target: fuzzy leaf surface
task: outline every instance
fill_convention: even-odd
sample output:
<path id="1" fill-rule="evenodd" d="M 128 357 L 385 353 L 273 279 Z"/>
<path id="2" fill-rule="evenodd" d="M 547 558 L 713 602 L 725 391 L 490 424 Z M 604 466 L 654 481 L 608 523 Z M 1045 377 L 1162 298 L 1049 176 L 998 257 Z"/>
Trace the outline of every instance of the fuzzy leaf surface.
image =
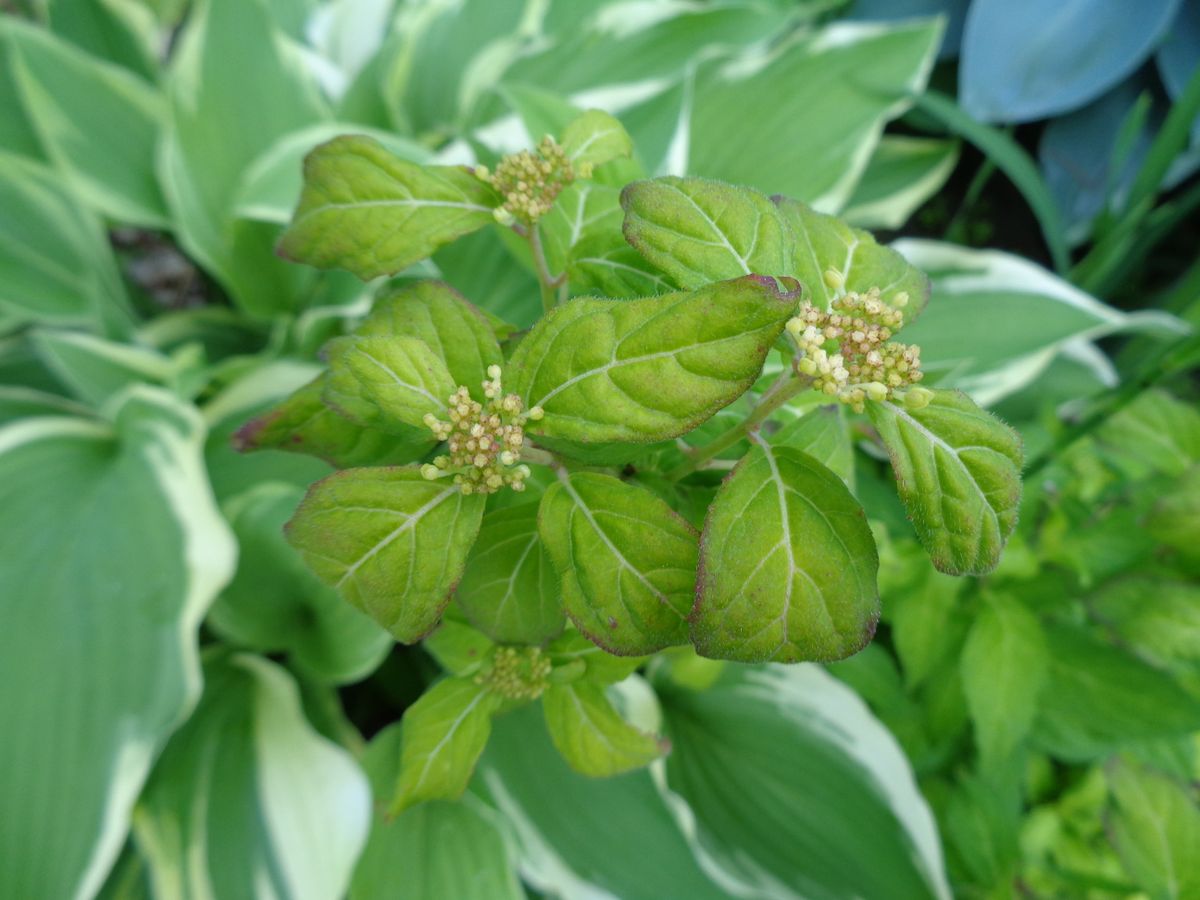
<path id="1" fill-rule="evenodd" d="M 647 765 L 664 753 L 666 745 L 654 736 L 635 727 L 623 719 L 605 694 L 604 688 L 596 682 L 581 681 L 563 685 L 551 685 L 542 698 L 547 728 L 556 748 L 575 771 L 591 777 L 608 777 Z"/>
<path id="2" fill-rule="evenodd" d="M 411 434 L 411 429 L 424 427 L 422 419 L 427 413 L 441 417 L 445 414 L 449 396 L 455 391 L 456 386 L 442 359 L 424 342 L 414 337 L 388 336 L 348 336 L 333 340 L 326 347 L 331 371 L 322 397 L 327 403 L 361 425 L 391 432 L 399 423 L 402 436 Z"/>

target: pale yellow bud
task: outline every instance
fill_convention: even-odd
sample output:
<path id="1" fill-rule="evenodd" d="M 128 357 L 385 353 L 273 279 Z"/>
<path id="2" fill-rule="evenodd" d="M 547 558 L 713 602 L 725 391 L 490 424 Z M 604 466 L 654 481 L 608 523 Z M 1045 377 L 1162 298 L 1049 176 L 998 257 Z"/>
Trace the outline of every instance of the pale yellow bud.
<path id="1" fill-rule="evenodd" d="M 934 396 L 932 391 L 928 389 L 920 387 L 914 387 L 905 392 L 903 400 L 906 407 L 911 410 L 918 410 L 928 406 Z"/>

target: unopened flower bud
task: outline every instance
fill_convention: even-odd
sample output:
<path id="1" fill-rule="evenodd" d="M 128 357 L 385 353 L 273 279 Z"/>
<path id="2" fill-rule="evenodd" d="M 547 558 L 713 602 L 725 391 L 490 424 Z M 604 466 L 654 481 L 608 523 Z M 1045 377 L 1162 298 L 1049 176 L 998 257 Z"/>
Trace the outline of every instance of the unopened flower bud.
<path id="1" fill-rule="evenodd" d="M 932 391 L 928 389 L 920 387 L 914 387 L 905 392 L 903 400 L 906 407 L 911 410 L 918 410 L 928 406 L 934 396 Z"/>

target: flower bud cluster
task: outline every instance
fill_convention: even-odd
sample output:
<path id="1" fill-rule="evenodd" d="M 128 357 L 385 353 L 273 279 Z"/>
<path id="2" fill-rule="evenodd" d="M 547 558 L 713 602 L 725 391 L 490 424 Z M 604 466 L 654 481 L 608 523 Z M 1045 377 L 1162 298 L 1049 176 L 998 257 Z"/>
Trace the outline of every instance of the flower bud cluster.
<path id="1" fill-rule="evenodd" d="M 905 292 L 898 292 L 889 303 L 883 302 L 879 288 L 872 288 L 864 293 L 850 292 L 834 298 L 827 313 L 806 301 L 787 325 L 801 355 L 797 365 L 800 372 L 813 378 L 813 387 L 862 413 L 867 399 L 881 401 L 901 397 L 923 406 L 928 400 L 928 391 L 904 391 L 922 380 L 919 347 L 891 341 L 892 333 L 903 324 L 902 310 L 909 298 Z"/>
<path id="2" fill-rule="evenodd" d="M 447 442 L 449 453 L 436 457 L 433 462 L 422 467 L 424 477 L 431 480 L 449 475 L 464 494 L 491 494 L 506 485 L 519 492 L 525 489 L 525 479 L 531 474 L 528 466 L 518 464 L 524 441 L 524 427 L 529 420 L 539 420 L 544 412 L 537 406 L 523 413 L 523 401 L 515 394 L 503 394 L 500 367 L 493 364 L 488 370 L 488 379 L 482 383 L 485 404 L 472 399 L 467 389 L 461 386 L 448 399 L 448 421 L 444 421 L 431 414 L 424 416 L 424 422 L 438 440 Z"/>
<path id="3" fill-rule="evenodd" d="M 483 167 L 476 168 L 476 174 L 489 183 L 504 197 L 504 203 L 496 212 L 496 218 L 502 224 L 511 225 L 515 220 L 529 226 L 549 212 L 560 193 L 578 177 L 589 177 L 589 171 L 577 171 L 559 144 L 547 134 L 533 151 L 526 150 L 503 157 L 493 174 Z"/>
<path id="4" fill-rule="evenodd" d="M 512 700 L 535 700 L 545 691 L 552 668 L 551 661 L 539 647 L 511 647 L 503 646 L 496 649 L 489 668 L 475 676 L 475 683 L 486 687 L 492 692 Z"/>

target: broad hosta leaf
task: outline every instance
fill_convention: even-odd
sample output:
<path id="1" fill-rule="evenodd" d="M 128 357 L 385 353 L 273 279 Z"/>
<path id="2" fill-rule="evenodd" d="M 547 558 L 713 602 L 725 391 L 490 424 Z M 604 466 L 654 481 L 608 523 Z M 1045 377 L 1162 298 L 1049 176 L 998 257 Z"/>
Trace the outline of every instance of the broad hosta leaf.
<path id="1" fill-rule="evenodd" d="M 1034 734 L 1035 743 L 1055 756 L 1071 761 L 1087 761 L 1103 758 L 1119 750 L 1149 739 L 1181 737 L 1200 729 L 1200 703 L 1165 672 L 1078 629 L 1059 627 L 1047 632 L 1050 655 L 1050 677 L 1041 702 Z"/>
<path id="2" fill-rule="evenodd" d="M 1108 820 L 1112 841 L 1129 875 L 1152 897 L 1179 900 L 1200 894 L 1200 858 L 1194 849 L 1200 845 L 1200 808 L 1190 787 L 1123 758 L 1108 766 L 1106 773 L 1113 799 L 1113 808 Z"/>
<path id="3" fill-rule="evenodd" d="M 170 382 L 174 368 L 171 360 L 148 348 L 111 341 L 81 332 L 43 330 L 33 333 L 32 340 L 39 356 L 74 396 L 95 407 L 122 389 L 141 382 L 163 385 Z"/>
<path id="4" fill-rule="evenodd" d="M 9 16 L 0 25 L 0 42 L 7 42 L 14 75 L 24 110 L 47 154 L 70 180 L 81 198 L 101 214 L 125 224 L 164 229 L 168 223 L 164 200 L 155 178 L 154 157 L 165 108 L 162 97 L 141 80 L 118 67 L 100 61 L 59 40 L 44 29 L 24 25 Z"/>
<path id="5" fill-rule="evenodd" d="M 88 0 L 48 0 L 40 6 L 51 31 L 94 55 L 116 63 L 147 78 L 153 78 L 157 71 L 155 42 L 158 37 L 151 11 L 143 6 L 112 2 L 93 3 Z"/>
<path id="6" fill-rule="evenodd" d="M 664 719 L 674 748 L 666 760 L 666 795 L 703 867 L 731 896 L 796 898 L 896 897 L 949 899 L 936 828 L 907 761 L 893 737 L 850 689 L 815 666 L 729 667 L 710 691 L 663 691 Z M 864 848 L 870 848 L 870 865 L 862 865 Z"/>
<path id="7" fill-rule="evenodd" d="M 708 286 L 692 293 L 677 293 L 634 301 L 612 301 L 589 298 L 572 299 L 541 320 L 519 346 L 511 362 L 514 388 L 530 406 L 542 406 L 546 417 L 526 429 L 536 435 L 587 442 L 654 442 L 683 434 L 741 395 L 756 380 L 765 356 L 795 307 L 797 293 L 782 291 L 773 278 L 747 277 Z"/>
<path id="8" fill-rule="evenodd" d="M 542 644 L 558 635 L 565 624 L 557 573 L 538 535 L 538 503 L 530 503 L 488 512 L 483 518 L 479 536 L 467 561 L 465 572 L 455 592 L 455 602 L 472 623 L 494 640 L 503 643 Z"/>
<path id="9" fill-rule="evenodd" d="M 700 571 L 695 606 L 691 614 L 691 636 L 701 656 L 742 661 L 831 661 L 859 651 L 872 637 L 879 614 L 879 596 L 876 581 L 878 557 L 864 511 L 837 476 L 810 456 L 788 447 L 772 447 L 760 442 L 752 449 L 724 483 L 710 509 L 701 539 Z"/>
<path id="10" fill-rule="evenodd" d="M 431 435 L 414 433 L 404 439 L 375 430 L 366 429 L 330 408 L 322 399 L 329 377 L 328 373 L 323 373 L 270 410 L 245 424 L 233 437 L 235 447 L 242 451 L 273 449 L 309 454 L 342 468 L 412 462 L 424 456 L 436 444 Z"/>
<path id="11" fill-rule="evenodd" d="M 283 527 L 303 497 L 303 487 L 271 481 L 259 485 L 227 504 L 225 511 L 240 545 L 237 573 L 210 610 L 207 623 L 228 642 L 266 653 L 286 652 L 299 669 L 321 681 L 335 684 L 358 681 L 374 670 L 393 645 L 391 636 L 319 581 L 284 539 Z"/>
<path id="12" fill-rule="evenodd" d="M 913 411 L 891 402 L 871 403 L 868 411 L 892 459 L 899 492 L 920 539 L 939 570 L 952 574 L 985 574 L 997 565 L 1004 545 L 1015 526 L 1020 495 L 1021 442 L 1016 432 L 978 407 L 965 394 L 936 390 L 928 406 Z"/>
<path id="13" fill-rule="evenodd" d="M 401 436 L 409 436 L 424 426 L 422 420 L 425 415 L 442 415 L 456 386 L 442 359 L 426 344 L 417 338 L 397 336 L 348 336 L 331 341 L 326 348 L 330 369 L 322 399 L 360 425 L 392 432 L 399 426 Z"/>
<path id="14" fill-rule="evenodd" d="M 349 893 L 350 900 L 520 900 L 525 898 L 501 833 L 482 803 L 470 797 L 456 803 L 433 801 L 419 805 L 392 819 L 382 812 L 390 802 L 399 772 L 402 726 L 396 724 L 379 733 L 367 748 L 362 761 L 371 782 L 377 808 L 367 845 L 355 869 Z"/>
<path id="15" fill-rule="evenodd" d="M 901 229 L 920 206 L 942 188 L 954 170 L 959 158 L 959 144 L 951 140 L 916 138 L 891 135 L 882 138 L 862 178 L 841 214 L 851 224 L 865 228 Z"/>
<path id="16" fill-rule="evenodd" d="M 6 739 L 0 742 L 0 791 L 11 827 L 0 828 L 0 861 L 5 891 L 21 897 L 92 896 L 124 843 L 132 808 L 157 752 L 200 695 L 195 633 L 204 609 L 232 574 L 236 547 L 214 504 L 204 475 L 201 451 L 204 430 L 195 411 L 161 391 L 139 387 L 115 409 L 115 428 L 77 418 L 41 417 L 14 423 L 0 430 L 0 533 L 32 536 L 0 568 L 0 676 L 10 688 L 0 692 Z"/>
<path id="17" fill-rule="evenodd" d="M 296 686 L 284 669 L 250 654 L 213 653 L 206 660 L 204 697 L 188 723 L 174 736 L 158 762 L 136 809 L 134 827 L 137 843 L 147 859 L 156 895 L 186 898 L 274 896 L 315 898 L 340 896 L 347 888 L 355 861 L 366 840 L 371 812 L 369 785 L 350 754 L 315 732 L 305 718 Z"/>
<path id="18" fill-rule="evenodd" d="M 413 643 L 434 628 L 460 575 L 480 525 L 485 499 L 482 495 L 464 496 L 456 486 L 425 480 L 416 468 L 359 468 L 337 472 L 314 485 L 287 526 L 288 539 L 322 580 L 338 589 L 344 598 L 370 615 L 403 642 Z"/>
<path id="19" fill-rule="evenodd" d="M 1046 683 L 1049 657 L 1045 638 L 1039 620 L 1014 598 L 991 598 L 971 627 L 961 660 L 963 688 L 974 725 L 977 744 L 985 767 L 1002 764 L 1030 732 L 1037 714 L 1038 699 Z"/>
<path id="20" fill-rule="evenodd" d="M 597 166 L 617 158 L 631 156 L 633 149 L 632 140 L 620 122 L 611 115 L 600 110 L 589 110 L 567 124 L 561 135 L 560 143 L 564 152 L 576 168 L 582 165 Z"/>
<path id="21" fill-rule="evenodd" d="M 697 555 L 697 532 L 656 496 L 643 489 L 606 475 L 579 472 L 550 487 L 543 497 L 538 520 L 541 539 L 563 580 L 565 610 L 580 631 L 609 652 L 629 656 L 645 655 L 686 640 L 686 617 L 692 603 Z"/>
<path id="22" fill-rule="evenodd" d="M 908 304 L 904 309 L 905 321 L 910 322 L 920 314 L 929 298 L 930 284 L 928 277 L 893 249 L 878 244 L 868 232 L 851 226 L 832 216 L 825 215 L 798 201 L 787 198 L 776 198 L 781 214 L 788 223 L 796 241 L 794 275 L 805 285 L 814 304 L 827 309 L 834 296 L 845 291 L 864 292 L 874 287 L 879 288 L 886 302 L 900 293 L 908 294 Z M 835 289 L 826 282 L 825 274 L 831 271 L 840 276 L 842 287 Z"/>
<path id="23" fill-rule="evenodd" d="M 425 167 L 397 158 L 374 139 L 347 135 L 316 148 L 305 160 L 305 187 L 295 216 L 280 244 L 280 251 L 291 259 L 321 268 L 345 268 L 364 279 L 393 274 L 431 255 L 439 247 L 490 223 L 496 202 L 494 191 L 463 168 Z"/>
<path id="24" fill-rule="evenodd" d="M 602 686 L 593 682 L 581 681 L 563 685 L 552 685 L 543 696 L 542 702 L 548 730 L 556 747 L 573 769 L 589 777 L 607 777 L 646 765 L 663 754 L 667 746 L 652 735 L 642 731 L 624 720 L 608 699 Z"/>
<path id="25" fill-rule="evenodd" d="M 666 177 L 632 183 L 621 192 L 621 204 L 625 212 L 624 233 L 628 241 L 652 264 L 672 278 L 681 288 L 694 289 L 715 282 L 750 274 L 775 276 L 793 274 L 794 239 L 774 203 L 758 191 L 706 179 Z"/>
<path id="26" fill-rule="evenodd" d="M 1180 5 L 1179 0 L 1149 0 L 1136 6 L 1107 4 L 1101 0 L 1070 0 L 1048 17 L 1039 0 L 975 0 L 968 11 L 963 34 L 960 99 L 967 112 L 988 122 L 1023 122 L 1050 117 L 1075 108 L 1095 98 L 1129 74 L 1149 55 L 1166 31 Z M 1093 52 L 1098 45 L 1105 48 L 1103 55 Z"/>
<path id="27" fill-rule="evenodd" d="M 355 334 L 367 337 L 393 337 L 408 336 L 424 342 L 444 363 L 455 385 L 463 385 L 473 392 L 479 388 L 489 366 L 503 363 L 503 357 L 494 332 L 483 314 L 446 283 L 433 281 L 422 281 L 415 284 L 397 284 L 382 291 L 368 316 L 355 330 Z M 441 404 L 445 407 L 445 397 L 440 394 Z"/>
<path id="28" fill-rule="evenodd" d="M 465 790 L 490 734 L 492 713 L 498 709 L 504 699 L 468 678 L 445 678 L 428 690 L 404 713 L 400 772 L 391 809 L 394 815 L 411 806 L 429 800 L 456 800 Z"/>
<path id="29" fill-rule="evenodd" d="M 501 815 L 518 853 L 522 877 L 530 886 L 548 896 L 575 897 L 618 897 L 624 900 L 657 900 L 676 896 L 706 900 L 726 899 L 729 895 L 703 872 L 645 769 L 606 779 L 589 778 L 571 770 L 548 738 L 542 715 L 532 706 L 498 717 L 471 790 L 485 798 Z M 596 654 L 606 655 L 591 644 Z"/>

